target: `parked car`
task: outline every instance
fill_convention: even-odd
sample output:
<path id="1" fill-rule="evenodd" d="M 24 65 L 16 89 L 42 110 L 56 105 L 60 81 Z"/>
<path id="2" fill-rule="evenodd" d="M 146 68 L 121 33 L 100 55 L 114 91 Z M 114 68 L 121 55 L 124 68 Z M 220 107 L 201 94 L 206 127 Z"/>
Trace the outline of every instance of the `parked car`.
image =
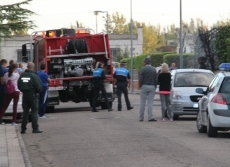
<path id="1" fill-rule="evenodd" d="M 197 87 L 196 92 L 200 94 L 203 94 L 203 96 L 199 101 L 198 105 L 199 111 L 197 117 L 197 128 L 199 133 L 205 133 L 207 132 L 208 137 L 215 137 L 218 135 L 218 131 L 225 131 L 230 130 L 230 76 L 230 72 L 221 72 L 217 74 L 216 75 L 210 84 L 207 89 L 198 88 Z"/>
<path id="2" fill-rule="evenodd" d="M 213 72 L 209 70 L 197 69 L 176 69 L 178 70 L 173 70 L 172 85 L 170 99 L 171 105 L 171 109 L 173 113 L 173 119 L 176 120 L 182 115 L 197 115 L 198 109 L 198 101 L 202 98 L 201 94 L 196 93 L 196 88 L 201 88 L 206 89 L 213 78 L 214 77 L 214 73 Z"/>

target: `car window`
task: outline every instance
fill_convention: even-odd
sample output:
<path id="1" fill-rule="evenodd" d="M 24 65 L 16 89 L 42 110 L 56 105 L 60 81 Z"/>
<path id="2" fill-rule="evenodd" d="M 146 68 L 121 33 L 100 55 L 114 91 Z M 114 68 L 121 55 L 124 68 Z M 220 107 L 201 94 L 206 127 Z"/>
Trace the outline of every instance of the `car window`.
<path id="1" fill-rule="evenodd" d="M 208 89 L 209 92 L 213 92 L 213 91 L 219 80 L 219 78 L 217 75 L 212 81 L 209 86 Z"/>
<path id="2" fill-rule="evenodd" d="M 206 87 L 209 85 L 212 80 L 214 76 L 212 73 L 196 72 L 179 72 L 181 73 L 176 73 L 175 76 L 174 83 L 174 87 Z"/>
<path id="3" fill-rule="evenodd" d="M 225 77 L 225 78 L 222 83 L 220 90 L 220 93 L 230 93 L 230 77 Z"/>

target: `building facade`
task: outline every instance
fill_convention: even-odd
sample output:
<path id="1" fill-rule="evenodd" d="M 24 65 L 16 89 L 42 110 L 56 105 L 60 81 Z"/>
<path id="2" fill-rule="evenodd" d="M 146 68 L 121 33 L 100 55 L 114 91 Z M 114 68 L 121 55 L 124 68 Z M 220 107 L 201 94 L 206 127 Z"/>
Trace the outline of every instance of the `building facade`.
<path id="1" fill-rule="evenodd" d="M 128 52 L 128 53 L 130 57 L 131 47 L 131 35 L 129 34 L 109 34 L 109 39 L 111 51 L 112 56 L 115 61 L 117 55 L 120 54 L 124 54 Z M 133 46 L 133 56 L 139 55 L 143 53 L 143 27 L 142 29 L 141 27 L 137 29 L 137 34 L 133 34 L 132 36 Z"/>

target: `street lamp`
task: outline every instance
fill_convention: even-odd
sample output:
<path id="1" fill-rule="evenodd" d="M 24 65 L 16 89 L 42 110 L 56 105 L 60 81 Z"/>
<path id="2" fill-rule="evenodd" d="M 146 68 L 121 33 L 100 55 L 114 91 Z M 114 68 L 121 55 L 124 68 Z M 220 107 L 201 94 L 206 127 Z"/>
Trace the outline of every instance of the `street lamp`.
<path id="1" fill-rule="evenodd" d="M 183 53 L 182 38 L 182 0 L 180 0 L 180 46 L 179 50 L 180 54 L 180 69 L 184 68 L 183 67 Z"/>
<path id="2" fill-rule="evenodd" d="M 98 27 L 97 22 L 97 17 L 98 13 L 106 13 L 106 19 L 107 17 L 106 24 L 106 30 L 108 35 L 108 11 L 94 11 L 94 13 L 96 16 L 96 34 L 98 31 L 97 32 Z"/>
<path id="3" fill-rule="evenodd" d="M 130 51 L 131 55 L 131 90 L 133 94 L 134 90 L 134 80 L 133 75 L 134 77 L 133 72 L 133 38 L 132 25 L 133 27 L 132 22 L 132 0 L 130 0 L 130 29 L 131 43 Z"/>

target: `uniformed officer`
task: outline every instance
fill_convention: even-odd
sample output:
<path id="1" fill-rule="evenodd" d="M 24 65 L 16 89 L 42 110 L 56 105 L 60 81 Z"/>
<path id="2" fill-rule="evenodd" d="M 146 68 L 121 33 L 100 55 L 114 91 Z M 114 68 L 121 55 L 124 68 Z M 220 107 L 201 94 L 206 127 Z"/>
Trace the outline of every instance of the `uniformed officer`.
<path id="1" fill-rule="evenodd" d="M 34 71 L 34 63 L 30 62 L 29 62 L 27 66 L 28 70 L 27 68 L 20 76 L 18 80 L 18 87 L 21 92 L 23 92 L 23 99 L 22 103 L 23 111 L 23 117 L 21 127 L 21 132 L 22 134 L 26 133 L 26 127 L 28 120 L 28 115 L 31 108 L 31 117 L 32 123 L 33 133 L 41 133 L 44 131 L 39 130 L 38 119 L 38 95 L 42 90 L 42 83 L 40 79 L 36 74 Z"/>
<path id="2" fill-rule="evenodd" d="M 122 111 L 122 106 L 121 97 L 123 91 L 125 99 L 125 100 L 128 111 L 129 110 L 133 109 L 133 108 L 130 103 L 128 96 L 128 91 L 127 87 L 130 88 L 130 76 L 129 72 L 126 68 L 126 64 L 124 61 L 122 64 L 121 62 L 121 67 L 116 69 L 116 71 L 114 73 L 114 82 L 116 82 L 117 86 L 118 105 L 118 111 Z"/>
<path id="3" fill-rule="evenodd" d="M 98 62 L 98 67 L 96 67 L 96 68 L 93 72 L 93 76 L 94 92 L 94 97 L 92 107 L 92 112 L 98 112 L 98 110 L 96 110 L 96 103 L 99 95 L 99 91 L 101 91 L 103 96 L 104 96 L 106 105 L 108 109 L 108 111 L 112 111 L 113 110 L 109 104 L 107 95 L 106 91 L 104 87 L 104 81 L 106 77 L 103 69 L 104 65 L 104 63 L 102 62 Z"/>

